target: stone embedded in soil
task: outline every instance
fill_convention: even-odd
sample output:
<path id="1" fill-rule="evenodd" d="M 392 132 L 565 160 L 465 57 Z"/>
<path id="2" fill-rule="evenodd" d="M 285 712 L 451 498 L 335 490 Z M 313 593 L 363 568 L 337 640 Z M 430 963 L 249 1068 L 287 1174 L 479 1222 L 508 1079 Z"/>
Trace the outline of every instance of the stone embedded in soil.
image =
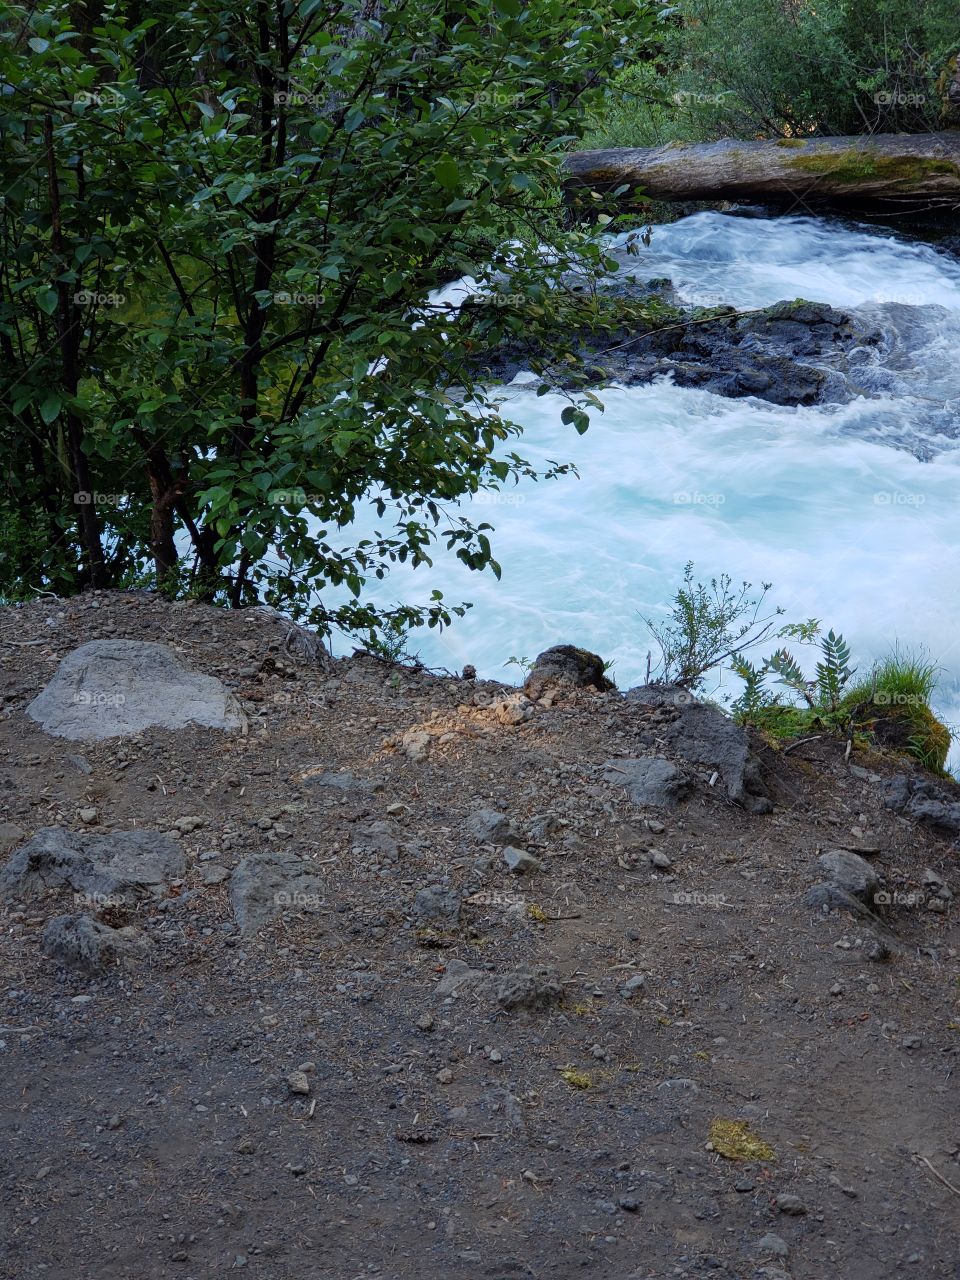
<path id="1" fill-rule="evenodd" d="M 619 783 L 626 787 L 629 797 L 634 804 L 671 808 L 677 805 L 689 791 L 689 782 L 677 765 L 663 757 L 655 756 L 632 759 L 608 760 L 604 767 L 604 777 L 608 782 Z"/>
<path id="2" fill-rule="evenodd" d="M 640 735 L 640 741 L 651 746 L 658 740 L 677 757 L 691 764 L 704 766 L 719 773 L 729 799 L 756 813 L 768 813 L 774 807 L 766 794 L 759 761 L 753 753 L 747 731 L 715 707 L 699 701 L 688 691 L 675 686 L 647 685 L 629 690 L 624 696 L 627 701 L 673 713 L 673 718 Z"/>
<path id="3" fill-rule="evenodd" d="M 287 850 L 270 850 L 250 855 L 239 864 L 231 876 L 230 897 L 235 919 L 242 933 L 248 936 L 254 934 L 285 911 L 309 909 L 318 905 L 322 897 L 323 882 L 310 862 Z"/>
<path id="4" fill-rule="evenodd" d="M 775 1206 L 779 1212 L 788 1216 L 800 1216 L 804 1215 L 808 1212 L 806 1206 L 797 1195 L 790 1193 L 782 1193 L 775 1198 Z"/>
<path id="5" fill-rule="evenodd" d="M 832 882 L 824 882 L 812 886 L 804 896 L 804 905 L 815 910 L 846 910 L 857 916 L 876 922 L 876 918 L 868 907 L 856 897 Z"/>
<path id="6" fill-rule="evenodd" d="M 0 855 L 7 853 L 26 838 L 26 832 L 14 823 L 4 822 L 0 824 Z"/>
<path id="7" fill-rule="evenodd" d="M 860 856 L 845 849 L 830 849 L 821 854 L 818 859 L 818 867 L 830 877 L 830 883 L 868 905 L 873 901 L 874 896 L 880 885 L 880 877 L 872 865 Z"/>
<path id="8" fill-rule="evenodd" d="M 757 1244 L 758 1251 L 765 1256 L 773 1256 L 785 1258 L 789 1255 L 789 1245 L 778 1235 L 772 1232 L 764 1235 Z"/>
<path id="9" fill-rule="evenodd" d="M 960 835 L 960 788 L 954 783 L 940 783 L 926 776 L 917 776 L 898 774 L 883 783 L 884 801 L 887 807 L 929 827 L 940 835 L 954 837 Z"/>
<path id="10" fill-rule="evenodd" d="M 43 953 L 62 965 L 91 973 L 96 973 L 143 958 L 151 944 L 145 934 L 131 925 L 117 930 L 84 913 L 56 916 L 48 922 L 43 931 L 41 942 Z"/>
<path id="11" fill-rule="evenodd" d="M 503 975 L 496 984 L 495 993 L 496 1002 L 506 1010 L 524 1009 L 529 1010 L 543 1009 L 560 1001 L 562 997 L 562 987 L 555 972 L 547 967 L 542 966 L 532 969 L 520 969 L 512 973 Z"/>
<path id="12" fill-rule="evenodd" d="M 97 905 L 114 905 L 110 900 L 126 902 L 160 893 L 169 883 L 182 877 L 186 865 L 184 855 L 176 841 L 161 833 L 145 831 L 114 832 L 98 835 L 52 827 L 43 829 L 14 853 L 0 872 L 0 897 L 33 898 L 49 889 L 71 888 Z"/>
<path id="13" fill-rule="evenodd" d="M 467 831 L 477 839 L 487 843 L 501 843 L 510 838 L 514 826 L 508 816 L 494 809 L 485 807 L 476 810 L 468 816 L 465 824 Z"/>
<path id="14" fill-rule="evenodd" d="M 525 850 L 513 846 L 509 846 L 503 850 L 503 860 L 509 870 L 518 875 L 531 874 L 541 869 L 543 865 L 539 859 Z"/>
<path id="15" fill-rule="evenodd" d="M 457 891 L 439 886 L 430 886 L 417 892 L 413 905 L 413 917 L 418 922 L 451 925 L 455 924 L 459 917 L 461 906 L 461 898 Z"/>
<path id="16" fill-rule="evenodd" d="M 178 729 L 194 724 L 227 731 L 239 729 L 244 721 L 240 707 L 219 680 L 184 668 L 170 645 L 129 640 L 95 640 L 82 645 L 64 658 L 50 682 L 27 708 L 27 714 L 51 735 L 72 740 L 97 741 L 135 733 L 151 727 Z"/>
<path id="17" fill-rule="evenodd" d="M 435 992 L 438 996 L 449 996 L 454 994 L 462 987 L 475 981 L 481 976 L 481 971 L 473 969 L 464 962 L 457 959 L 451 959 L 446 965 L 444 974 L 436 985 Z"/>
<path id="18" fill-rule="evenodd" d="M 597 655 L 572 645 L 557 645 L 539 654 L 524 683 L 524 691 L 530 699 L 537 699 L 550 687 L 584 688 L 590 687 L 603 691 L 614 689 L 614 684 L 605 676 L 603 660 Z"/>

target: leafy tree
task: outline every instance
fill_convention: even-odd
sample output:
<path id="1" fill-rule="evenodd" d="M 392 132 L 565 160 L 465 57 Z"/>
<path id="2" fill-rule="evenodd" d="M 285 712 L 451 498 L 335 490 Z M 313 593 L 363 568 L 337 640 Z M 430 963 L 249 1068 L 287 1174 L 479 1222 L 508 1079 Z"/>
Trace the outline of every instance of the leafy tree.
<path id="1" fill-rule="evenodd" d="M 405 0 L 161 0 L 157 8 L 129 0 L 41 4 L 0 6 L 0 349 L 4 358 L 0 384 L 0 592 L 118 585 L 140 574 L 171 592 L 188 590 L 238 606 L 261 597 L 327 629 L 447 623 L 453 611 L 439 597 L 379 614 L 361 599 L 364 583 L 399 561 L 428 565 L 438 542 L 472 568 L 498 570 L 485 523 L 472 523 L 455 505 L 465 495 L 539 473 L 509 446 L 518 433 L 480 379 L 478 355 L 503 336 L 525 334 L 559 349 L 583 302 L 577 288 L 553 288 L 575 269 L 586 283 L 609 270 L 598 232 L 562 227 L 557 161 L 582 130 L 583 111 L 622 52 L 647 40 L 656 22 L 647 0 L 605 0 L 582 9 L 563 0 L 415 3 Z M 466 273 L 490 294 L 507 289 L 511 304 L 451 311 L 429 301 L 437 286 Z M 374 537 L 351 540 L 348 527 L 361 501 L 372 498 L 382 525 Z M 345 585 L 354 599 L 348 606 L 326 603 L 323 589 Z M 565 419 L 583 431 L 587 413 L 571 403 Z"/>

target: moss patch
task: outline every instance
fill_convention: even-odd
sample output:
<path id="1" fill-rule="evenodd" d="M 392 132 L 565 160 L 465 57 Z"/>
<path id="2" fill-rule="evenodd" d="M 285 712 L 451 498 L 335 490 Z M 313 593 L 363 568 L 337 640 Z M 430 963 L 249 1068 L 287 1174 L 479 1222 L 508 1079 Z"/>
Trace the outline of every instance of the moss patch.
<path id="1" fill-rule="evenodd" d="M 748 1124 L 743 1121 L 726 1120 L 718 1118 L 712 1122 L 709 1136 L 712 1149 L 725 1158 L 736 1161 L 755 1161 L 772 1160 L 776 1158 L 773 1148 L 751 1130 Z"/>
<path id="2" fill-rule="evenodd" d="M 866 179 L 875 179 L 909 188 L 925 177 L 935 174 L 947 174 L 960 178 L 959 166 L 948 160 L 920 157 L 896 157 L 884 156 L 868 150 L 851 148 L 841 151 L 819 151 L 813 154 L 794 157 L 790 166 L 804 173 L 828 176 L 838 182 L 858 183 Z"/>
<path id="3" fill-rule="evenodd" d="M 591 1088 L 593 1084 L 593 1079 L 588 1073 L 579 1071 L 570 1066 L 561 1070 L 561 1078 L 572 1088 L 584 1090 Z"/>

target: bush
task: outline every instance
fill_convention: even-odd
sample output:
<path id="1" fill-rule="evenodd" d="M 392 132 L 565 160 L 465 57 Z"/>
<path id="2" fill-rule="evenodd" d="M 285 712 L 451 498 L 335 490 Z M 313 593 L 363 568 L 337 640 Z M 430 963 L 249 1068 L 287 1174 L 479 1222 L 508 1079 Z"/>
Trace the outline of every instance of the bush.
<path id="1" fill-rule="evenodd" d="M 926 131 L 943 127 L 941 78 L 958 42 L 956 7 L 950 0 L 930 0 L 918 6 L 913 0 L 819 0 L 815 6 L 800 0 L 680 0 L 678 21 L 664 28 L 656 70 L 648 63 L 630 66 L 614 79 L 603 112 L 597 114 L 590 146 L 652 145 L 671 140 L 710 140 L 728 136 L 746 138 Z"/>
<path id="2" fill-rule="evenodd" d="M 456 612 L 435 590 L 426 604 L 379 610 L 364 600 L 364 585 L 399 563 L 428 566 L 439 548 L 475 570 L 499 571 L 486 523 L 473 521 L 459 500 L 518 478 L 564 474 L 564 464 L 534 468 L 511 448 L 520 432 L 477 371 L 477 354 L 510 334 L 562 355 L 585 307 L 582 295 L 554 287 L 575 265 L 582 278 L 605 276 L 611 268 L 599 230 L 560 225 L 562 152 L 584 131 L 585 111 L 622 58 L 622 47 L 643 48 L 656 22 L 649 0 L 604 0 L 583 12 L 562 1 L 420 4 L 405 0 L 304 0 L 298 5 L 229 0 L 218 6 L 159 0 L 150 8 L 123 0 L 104 8 L 42 1 L 5 6 L 0 33 L 0 160 L 4 167 L 4 216 L 0 223 L 0 455 L 0 590 L 13 597 L 37 588 L 114 587 L 151 568 L 156 587 L 239 607 L 262 600 L 326 630 L 338 626 L 390 645 L 411 624 L 445 625 Z M 511 307 L 478 306 L 455 316 L 429 302 L 433 289 L 466 274 L 491 298 L 509 280 Z M 374 503 L 379 527 L 365 539 L 350 530 L 358 507 Z M 582 433 L 588 414 L 571 402 L 563 419 Z"/>
<path id="3" fill-rule="evenodd" d="M 676 592 L 668 620 L 664 622 L 644 619 L 660 650 L 661 658 L 656 670 L 657 682 L 692 689 L 700 688 L 707 673 L 727 662 L 735 662 L 747 650 L 771 636 L 776 618 L 784 612 L 779 608 L 761 617 L 770 584 L 763 584 L 759 596 L 751 596 L 752 584 L 744 582 L 734 589 L 730 576 L 725 574 L 710 580 L 709 585 L 693 580 L 693 561 L 686 563 L 683 584 Z"/>

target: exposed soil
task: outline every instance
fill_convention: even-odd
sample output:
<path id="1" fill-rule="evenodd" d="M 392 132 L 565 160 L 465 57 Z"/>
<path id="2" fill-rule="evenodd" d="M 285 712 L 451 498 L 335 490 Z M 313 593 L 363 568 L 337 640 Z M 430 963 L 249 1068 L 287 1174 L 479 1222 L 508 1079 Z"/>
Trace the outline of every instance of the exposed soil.
<path id="1" fill-rule="evenodd" d="M 960 1276 L 960 1148 L 955 1091 L 959 1031 L 956 909 L 924 895 L 924 869 L 955 883 L 956 848 L 883 808 L 880 778 L 910 767 L 892 757 L 843 757 L 843 743 L 820 739 L 784 755 L 758 744 L 775 812 L 756 817 L 731 804 L 695 769 L 693 794 L 673 811 L 641 811 L 602 773 L 605 760 L 632 755 L 660 713 L 611 693 L 566 692 L 516 725 L 498 708 L 505 686 L 436 676 L 360 656 L 322 670 L 288 654 L 262 611 L 231 614 L 130 593 L 0 608 L 0 818 L 30 836 L 42 827 L 171 831 L 182 817 L 189 871 L 161 902 L 102 910 L 108 924 L 139 924 L 155 942 L 148 958 L 96 977 L 58 968 L 39 947 L 45 920 L 74 908 L 67 893 L 5 906 L 2 921 L 2 1277 L 56 1280 L 212 1280 L 242 1272 L 253 1280 L 303 1280 L 710 1276 L 863 1280 Z M 48 737 L 22 710 L 76 645 L 103 636 L 168 641 L 188 665 L 233 687 L 250 719 L 248 733 L 158 730 L 92 745 Z M 206 884 L 211 865 L 232 869 L 246 854 L 274 847 L 313 858 L 326 887 L 251 939 L 234 925 L 227 880 Z M 842 845 L 868 852 L 893 899 L 881 923 L 803 906 L 820 850 Z M 519 878 L 464 823 L 481 805 L 504 812 L 544 869 Z M 744 1120 L 773 1149 L 773 1158 L 736 1162 L 707 1147 L 715 1120 Z M 414 897 L 430 885 L 464 894 L 457 922 L 414 919 Z M 537 1008 L 506 1007 L 502 978 L 521 969 L 543 985 Z M 465 964 L 475 972 L 448 996 L 444 991 Z M 301 1068 L 310 1092 L 293 1092 L 287 1078 Z M 325 772 L 353 774 L 338 787 L 316 781 Z M 656 870 L 652 849 L 673 864 Z"/>

